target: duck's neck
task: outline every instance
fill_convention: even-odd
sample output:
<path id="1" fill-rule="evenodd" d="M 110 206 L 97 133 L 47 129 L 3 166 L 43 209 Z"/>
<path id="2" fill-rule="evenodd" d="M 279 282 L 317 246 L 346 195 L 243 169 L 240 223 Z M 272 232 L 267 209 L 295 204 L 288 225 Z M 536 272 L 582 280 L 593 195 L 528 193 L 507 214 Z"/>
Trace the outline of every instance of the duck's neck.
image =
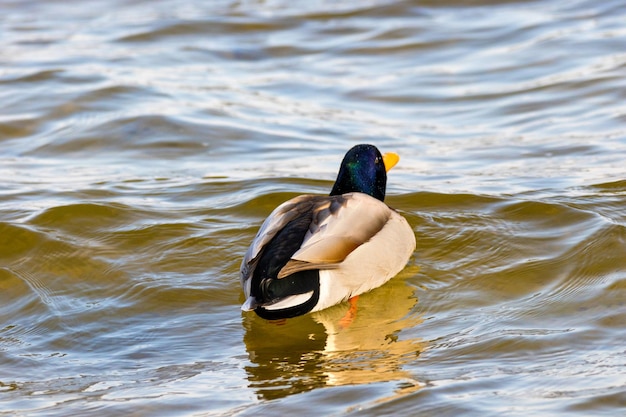
<path id="1" fill-rule="evenodd" d="M 367 194 L 381 201 L 384 201 L 386 186 L 386 175 L 374 175 L 368 172 L 364 173 L 348 167 L 342 166 L 337 177 L 337 179 L 329 195 L 339 195 L 354 192 L 359 192 Z"/>

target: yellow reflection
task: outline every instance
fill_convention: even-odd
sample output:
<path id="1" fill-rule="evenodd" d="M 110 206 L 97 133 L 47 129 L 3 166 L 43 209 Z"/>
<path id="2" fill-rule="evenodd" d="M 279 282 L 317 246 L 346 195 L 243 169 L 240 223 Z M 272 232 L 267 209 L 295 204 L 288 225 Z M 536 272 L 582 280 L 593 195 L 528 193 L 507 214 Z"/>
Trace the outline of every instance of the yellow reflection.
<path id="1" fill-rule="evenodd" d="M 421 318 L 409 314 L 417 302 L 411 287 L 399 276 L 385 285 L 369 293 L 360 296 L 357 302 L 356 313 L 349 317 L 350 307 L 347 303 L 309 315 L 280 322 L 268 322 L 251 315 L 244 315 L 244 325 L 246 329 L 244 340 L 252 365 L 246 368 L 250 385 L 261 399 L 273 399 L 326 386 L 354 385 L 398 381 L 398 388 L 392 397 L 380 398 L 377 402 L 384 401 L 416 391 L 421 386 L 404 366 L 416 360 L 425 347 L 425 343 L 416 339 L 406 339 L 401 331 L 421 324 Z"/>

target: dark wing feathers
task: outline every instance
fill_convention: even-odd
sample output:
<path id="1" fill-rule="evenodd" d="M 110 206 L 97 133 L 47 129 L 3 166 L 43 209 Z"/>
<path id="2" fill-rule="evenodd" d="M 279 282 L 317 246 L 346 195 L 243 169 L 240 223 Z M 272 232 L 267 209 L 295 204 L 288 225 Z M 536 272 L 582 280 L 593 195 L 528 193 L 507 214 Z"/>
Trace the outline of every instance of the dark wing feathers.
<path id="1" fill-rule="evenodd" d="M 329 196 L 316 196 L 308 195 L 297 197 L 279 206 L 268 218 L 263 225 L 245 258 L 250 273 L 254 272 L 255 277 L 272 277 L 283 278 L 297 272 L 315 269 L 335 269 L 354 250 L 368 241 L 384 227 L 390 216 L 390 209 L 383 203 L 369 196 L 359 193 L 350 193 L 345 195 Z"/>

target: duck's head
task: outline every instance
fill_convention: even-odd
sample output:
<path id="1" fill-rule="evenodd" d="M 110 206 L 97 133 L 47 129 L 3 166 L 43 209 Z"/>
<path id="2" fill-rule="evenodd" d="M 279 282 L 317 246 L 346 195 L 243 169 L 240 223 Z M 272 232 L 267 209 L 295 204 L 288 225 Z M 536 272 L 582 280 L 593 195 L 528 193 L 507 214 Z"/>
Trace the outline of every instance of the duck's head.
<path id="1" fill-rule="evenodd" d="M 384 201 L 386 189 L 387 172 L 398 162 L 399 156 L 394 153 L 387 153 L 383 156 L 375 146 L 367 144 L 353 146 L 346 154 L 343 160 L 335 183 L 331 191 L 330 195 L 339 195 L 352 192 L 359 192 L 367 194 L 381 201 Z"/>

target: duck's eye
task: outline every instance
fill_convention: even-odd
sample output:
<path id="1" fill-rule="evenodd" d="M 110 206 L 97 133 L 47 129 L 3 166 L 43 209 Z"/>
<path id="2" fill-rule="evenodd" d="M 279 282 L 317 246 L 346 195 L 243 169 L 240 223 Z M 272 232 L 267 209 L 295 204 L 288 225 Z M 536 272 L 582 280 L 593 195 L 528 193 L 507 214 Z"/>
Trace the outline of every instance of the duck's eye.
<path id="1" fill-rule="evenodd" d="M 376 157 L 375 160 L 375 164 L 380 164 L 382 162 L 382 158 L 380 157 Z"/>

